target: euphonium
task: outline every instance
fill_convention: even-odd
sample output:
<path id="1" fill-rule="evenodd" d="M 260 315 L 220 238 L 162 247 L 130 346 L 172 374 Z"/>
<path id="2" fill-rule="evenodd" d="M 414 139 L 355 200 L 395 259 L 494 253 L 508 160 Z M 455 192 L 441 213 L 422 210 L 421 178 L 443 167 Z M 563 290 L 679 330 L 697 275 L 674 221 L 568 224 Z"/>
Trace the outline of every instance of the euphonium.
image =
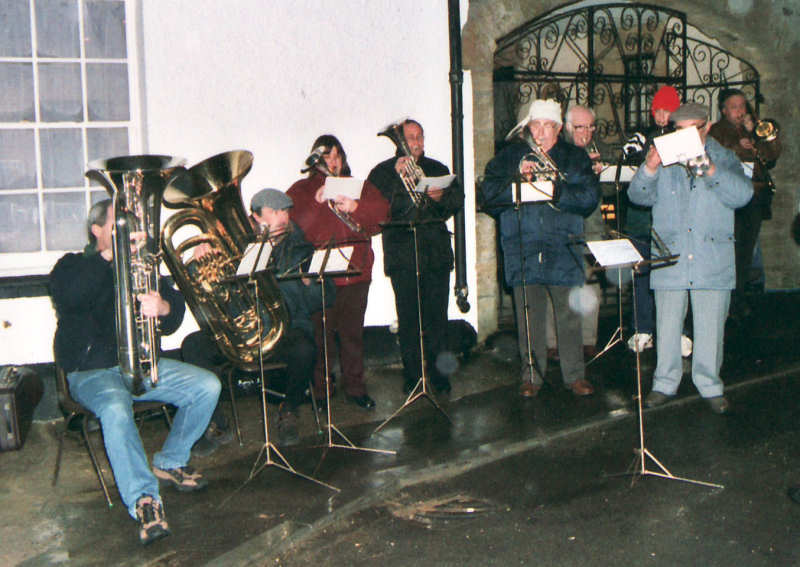
<path id="1" fill-rule="evenodd" d="M 162 232 L 164 261 L 199 325 L 212 333 L 221 352 L 226 358 L 241 368 L 254 369 L 259 365 L 260 355 L 268 356 L 281 338 L 288 324 L 288 314 L 274 275 L 268 271 L 255 274 L 259 300 L 246 282 L 236 278 L 237 267 L 248 244 L 254 240 L 254 232 L 242 203 L 240 182 L 252 167 L 253 155 L 248 151 L 240 150 L 223 153 L 204 160 L 173 179 L 164 192 L 164 204 L 171 208 L 182 208 L 165 222 Z M 204 254 L 194 254 L 196 248 L 202 245 L 207 248 Z M 188 231 L 196 233 L 185 238 Z M 257 319 L 260 312 L 262 324 Z"/>
<path id="2" fill-rule="evenodd" d="M 400 175 L 405 189 L 409 198 L 416 208 L 421 206 L 425 196 L 415 190 L 419 181 L 425 174 L 414 158 L 404 136 L 402 123 L 396 123 L 389 126 L 384 130 L 376 134 L 379 136 L 385 136 L 389 138 L 403 155 L 403 157 L 408 157 L 404 171 Z"/>
<path id="3" fill-rule="evenodd" d="M 151 385 L 156 387 L 158 380 L 157 365 L 160 343 L 157 319 L 143 316 L 137 296 L 158 290 L 158 282 L 160 209 L 162 194 L 171 177 L 182 170 L 183 160 L 169 156 L 151 155 L 117 157 L 90 163 L 86 176 L 102 184 L 111 196 L 114 213 L 114 226 L 112 237 L 116 302 L 116 319 L 118 356 L 121 372 L 132 381 L 134 393 L 143 393 L 142 383 L 145 377 L 149 378 Z"/>
<path id="4" fill-rule="evenodd" d="M 310 155 L 306 158 L 305 165 L 307 166 L 301 169 L 301 173 L 306 173 L 314 169 L 326 177 L 336 177 L 329 169 L 324 159 L 324 155 L 332 150 L 331 148 L 321 145 L 314 149 Z M 337 209 L 333 200 L 328 199 L 327 203 L 329 208 L 335 216 L 349 228 L 352 232 L 360 232 L 361 228 L 356 221 L 354 221 L 350 214 Z"/>

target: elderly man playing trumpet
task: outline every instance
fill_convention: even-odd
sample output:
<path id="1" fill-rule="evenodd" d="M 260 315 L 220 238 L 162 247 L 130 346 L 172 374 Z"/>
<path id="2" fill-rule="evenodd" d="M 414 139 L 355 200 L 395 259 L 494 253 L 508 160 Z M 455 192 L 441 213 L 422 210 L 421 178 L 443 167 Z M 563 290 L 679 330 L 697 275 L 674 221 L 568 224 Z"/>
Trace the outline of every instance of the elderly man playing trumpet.
<path id="1" fill-rule="evenodd" d="M 655 146 L 650 147 L 644 162 L 630 183 L 627 195 L 634 204 L 652 207 L 653 227 L 672 252 L 681 255 L 676 263 L 651 272 L 651 287 L 655 292 L 656 315 L 657 360 L 652 389 L 644 401 L 649 408 L 661 404 L 675 395 L 682 378 L 681 333 L 690 298 L 692 304 L 694 346 L 692 362 L 692 379 L 701 396 L 705 398 L 715 413 L 726 413 L 729 407 L 720 377 L 725 322 L 730 300 L 730 292 L 735 286 L 734 243 L 734 210 L 748 204 L 754 191 L 736 155 L 708 135 L 710 127 L 708 108 L 696 103 L 685 103 L 671 115 L 677 130 L 696 127 L 707 157 L 702 169 L 690 173 L 678 164 L 665 167 Z"/>
<path id="2" fill-rule="evenodd" d="M 555 100 L 534 100 L 525 117 L 508 135 L 512 142 L 487 165 L 482 188 L 488 210 L 499 220 L 506 282 L 514 291 L 519 347 L 522 364 L 520 396 L 535 397 L 542 385 L 547 362 L 545 337 L 547 297 L 553 302 L 562 375 L 565 385 L 578 396 L 593 394 L 593 386 L 586 380 L 582 346 L 580 303 L 578 290 L 584 282 L 584 268 L 581 250 L 573 245 L 584 233 L 584 219 L 598 206 L 599 184 L 586 151 L 558 138 L 562 127 L 561 107 Z M 543 175 L 549 179 L 552 189 L 552 200 L 516 203 L 516 182 L 531 181 Z M 548 163 L 557 170 L 548 174 Z M 532 151 L 540 157 L 532 159 Z"/>

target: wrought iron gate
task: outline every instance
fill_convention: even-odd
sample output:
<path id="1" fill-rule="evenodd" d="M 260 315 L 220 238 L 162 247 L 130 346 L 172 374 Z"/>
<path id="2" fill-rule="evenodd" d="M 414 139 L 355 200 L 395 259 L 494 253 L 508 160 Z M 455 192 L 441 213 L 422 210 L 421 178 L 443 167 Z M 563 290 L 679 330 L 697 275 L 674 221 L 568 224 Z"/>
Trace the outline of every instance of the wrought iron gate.
<path id="1" fill-rule="evenodd" d="M 597 138 L 606 145 L 619 147 L 631 132 L 648 126 L 650 101 L 657 88 L 665 84 L 673 85 L 682 95 L 682 99 L 708 105 L 714 118 L 717 114 L 717 96 L 720 90 L 729 87 L 740 88 L 757 106 L 760 98 L 759 74 L 751 64 L 699 37 L 699 32 L 687 23 L 685 14 L 675 10 L 639 3 L 611 3 L 553 12 L 523 25 L 498 41 L 494 69 L 495 140 L 498 144 L 518 120 L 517 114 L 531 100 L 537 98 L 557 98 L 565 110 L 571 103 L 593 107 L 597 115 Z"/>

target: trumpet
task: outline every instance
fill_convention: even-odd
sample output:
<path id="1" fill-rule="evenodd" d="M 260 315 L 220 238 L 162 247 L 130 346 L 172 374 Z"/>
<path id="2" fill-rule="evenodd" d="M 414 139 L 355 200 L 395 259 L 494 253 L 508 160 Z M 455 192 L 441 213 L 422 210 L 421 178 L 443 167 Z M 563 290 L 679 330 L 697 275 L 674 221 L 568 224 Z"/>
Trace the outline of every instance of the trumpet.
<path id="1" fill-rule="evenodd" d="M 326 146 L 317 146 L 305 160 L 306 167 L 301 169 L 302 174 L 315 169 L 326 177 L 335 177 L 328 167 L 324 159 L 324 154 L 328 153 L 331 149 Z M 333 200 L 328 199 L 327 204 L 332 213 L 353 232 L 360 232 L 361 228 L 359 224 L 353 220 L 349 213 L 343 212 L 337 209 Z"/>
<path id="2" fill-rule="evenodd" d="M 533 178 L 538 181 L 561 181 L 565 180 L 563 173 L 559 170 L 557 165 L 547 153 L 540 147 L 531 134 L 528 128 L 524 128 L 521 138 L 528 144 L 532 151 L 524 156 L 521 160 L 519 166 L 520 175 L 522 172 L 523 163 L 530 162 L 534 164 Z"/>
<path id="3" fill-rule="evenodd" d="M 386 136 L 392 141 L 404 156 L 409 158 L 406 162 L 403 170 L 400 175 L 404 187 L 409 198 L 415 207 L 419 208 L 423 203 L 424 195 L 416 191 L 416 187 L 419 181 L 424 175 L 422 168 L 417 164 L 409 148 L 402 130 L 402 123 L 396 123 L 389 126 L 384 130 L 376 134 L 379 136 Z"/>
<path id="4" fill-rule="evenodd" d="M 773 119 L 761 119 L 756 122 L 753 132 L 754 137 L 756 141 L 771 142 L 777 139 L 780 128 L 777 122 Z"/>

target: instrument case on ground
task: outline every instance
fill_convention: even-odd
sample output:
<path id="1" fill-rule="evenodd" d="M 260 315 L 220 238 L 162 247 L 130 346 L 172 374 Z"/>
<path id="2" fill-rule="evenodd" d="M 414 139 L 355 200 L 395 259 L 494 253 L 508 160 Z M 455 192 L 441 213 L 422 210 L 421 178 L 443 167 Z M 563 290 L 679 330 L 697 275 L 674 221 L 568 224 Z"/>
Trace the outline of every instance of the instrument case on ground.
<path id="1" fill-rule="evenodd" d="M 0 451 L 17 450 L 21 447 L 32 423 L 33 413 L 43 394 L 43 385 L 39 375 L 29 368 L 20 366 L 2 366 L 0 370 Z"/>

